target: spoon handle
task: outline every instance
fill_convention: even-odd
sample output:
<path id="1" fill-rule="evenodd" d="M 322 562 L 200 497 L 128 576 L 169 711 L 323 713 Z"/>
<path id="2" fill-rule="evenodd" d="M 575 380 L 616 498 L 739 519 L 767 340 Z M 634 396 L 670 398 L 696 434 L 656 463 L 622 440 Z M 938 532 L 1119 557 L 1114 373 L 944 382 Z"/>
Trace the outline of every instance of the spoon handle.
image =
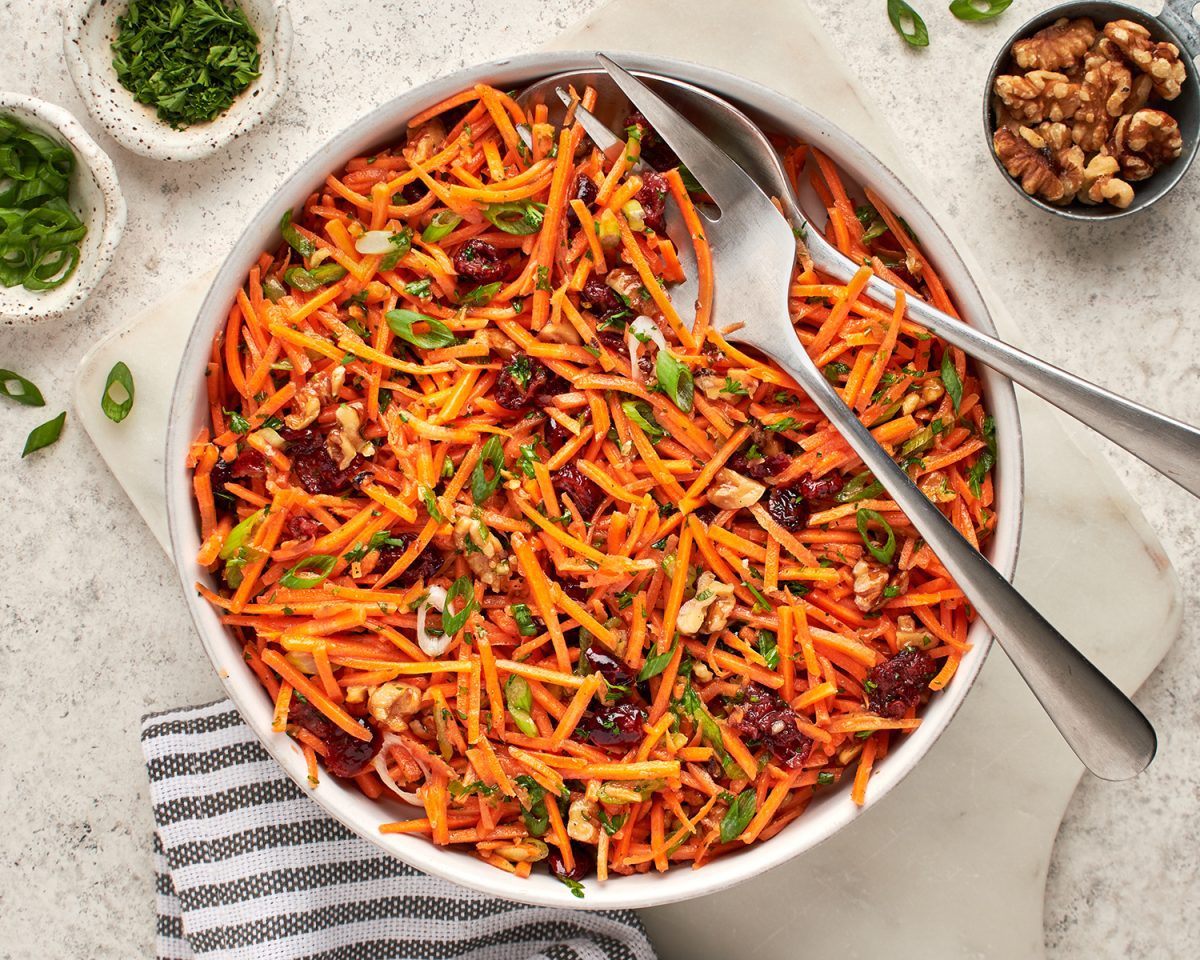
<path id="1" fill-rule="evenodd" d="M 1020 350 L 959 321 L 919 299 L 908 298 L 908 316 L 934 334 L 1061 409 L 1130 452 L 1196 496 L 1200 496 L 1200 430 L 1116 394 Z M 852 263 L 814 234 L 810 250 L 819 266 L 846 281 L 856 269 Z M 866 291 L 874 300 L 894 306 L 896 289 L 878 277 L 871 278 Z"/>
<path id="2" fill-rule="evenodd" d="M 1072 749 L 1093 774 L 1107 780 L 1129 779 L 1144 770 L 1156 754 L 1156 732 L 1137 707 L 1065 638 L 975 550 L 897 464 L 846 405 L 796 341 L 789 343 L 782 338 L 769 352 L 800 385 L 879 480 L 969 598 Z"/>

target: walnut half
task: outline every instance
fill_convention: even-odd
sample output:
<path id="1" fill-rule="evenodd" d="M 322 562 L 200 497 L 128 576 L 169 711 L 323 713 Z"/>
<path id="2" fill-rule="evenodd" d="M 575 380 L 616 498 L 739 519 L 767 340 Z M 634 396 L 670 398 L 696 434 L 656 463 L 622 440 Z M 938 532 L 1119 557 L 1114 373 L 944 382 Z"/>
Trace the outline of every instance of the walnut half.
<path id="1" fill-rule="evenodd" d="M 1074 199 L 1083 181 L 1083 151 L 1074 144 L 1054 149 L 1043 135 L 1027 127 L 1020 127 L 1018 135 L 1005 128 L 996 131 L 993 138 L 994 150 L 1009 174 L 1019 181 L 1025 192 L 1057 204 L 1065 204 Z M 1062 133 L 1067 129 L 1059 124 L 1050 126 L 1062 127 Z"/>
<path id="2" fill-rule="evenodd" d="M 1182 152 L 1182 136 L 1177 121 L 1163 111 L 1147 108 L 1122 117 L 1115 126 L 1109 148 L 1118 161 L 1125 180 L 1136 181 L 1146 179 L 1167 162 L 1180 156 Z"/>
<path id="3" fill-rule="evenodd" d="M 994 84 L 995 93 L 1008 110 L 1016 119 L 1031 123 L 1047 120 L 1058 122 L 1073 118 L 1080 105 L 1080 84 L 1071 81 L 1064 74 L 1043 70 L 1034 70 L 1023 76 L 1002 75 L 997 77 Z"/>
<path id="4" fill-rule="evenodd" d="M 1173 43 L 1152 41 L 1148 30 L 1139 24 L 1126 20 L 1116 20 L 1105 25 L 1103 34 L 1116 45 L 1130 62 L 1151 77 L 1156 92 L 1165 99 L 1172 100 L 1179 96 L 1186 76 L 1186 68 L 1180 57 L 1180 51 Z"/>
<path id="5" fill-rule="evenodd" d="M 1016 41 L 1012 48 L 1013 57 L 1019 67 L 1026 70 L 1060 70 L 1078 64 L 1092 46 L 1097 34 L 1094 23 L 1088 18 L 1069 20 L 1064 17 L 1030 37 Z"/>

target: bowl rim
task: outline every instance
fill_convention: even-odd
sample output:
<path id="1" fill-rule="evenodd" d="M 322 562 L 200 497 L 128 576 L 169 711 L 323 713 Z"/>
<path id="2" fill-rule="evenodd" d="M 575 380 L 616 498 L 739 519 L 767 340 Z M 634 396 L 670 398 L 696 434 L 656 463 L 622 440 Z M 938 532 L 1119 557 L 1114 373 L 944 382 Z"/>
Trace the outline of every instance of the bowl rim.
<path id="1" fill-rule="evenodd" d="M 1124 210 L 1107 203 L 1092 206 L 1071 204 L 1059 206 L 1027 193 L 1006 169 L 993 148 L 994 114 L 992 93 L 994 81 L 1010 58 L 1011 47 L 1019 39 L 1059 19 L 1090 5 L 1091 0 L 1066 0 L 1029 18 L 1007 38 L 996 54 L 988 70 L 983 97 L 982 119 L 986 149 L 1002 177 L 1014 191 L 1037 208 L 1065 219 L 1087 223 L 1106 223 L 1132 216 L 1152 206 L 1174 189 L 1187 173 L 1200 150 L 1200 135 L 1194 137 L 1184 154 L 1174 160 L 1164 176 L 1161 171 L 1155 173 L 1155 192 L 1139 204 L 1136 190 L 1133 203 Z M 1121 0 L 1095 0 L 1096 4 L 1120 9 L 1126 18 L 1143 25 L 1176 45 L 1187 56 L 1189 63 L 1182 96 L 1192 96 L 1200 110 L 1200 81 L 1193 58 L 1199 51 L 1193 51 L 1171 26 L 1161 18 Z"/>
<path id="2" fill-rule="evenodd" d="M 151 124 L 145 137 L 136 136 L 129 128 L 126 108 L 105 108 L 101 88 L 107 84 L 104 75 L 93 72 L 83 48 L 82 24 L 97 6 L 109 6 L 112 0 L 70 0 L 62 8 L 63 44 L 64 57 L 75 87 L 89 114 L 118 144 L 134 153 L 154 159 L 178 162 L 198 160 L 210 156 L 259 125 L 277 105 L 289 82 L 289 64 L 293 39 L 293 26 L 286 0 L 266 0 L 274 16 L 274 28 L 270 37 L 260 36 L 260 55 L 273 61 L 274 73 L 270 83 L 262 86 L 262 75 L 241 93 L 226 112 L 210 122 L 175 130 L 148 116 Z M 117 81 L 113 71 L 111 89 L 129 97 L 131 108 L 140 107 Z M 217 136 L 212 136 L 213 124 L 227 118 L 237 118 Z"/>
<path id="3" fill-rule="evenodd" d="M 439 849 L 418 837 L 377 833 L 387 807 L 359 796 L 327 776 L 317 790 L 307 788 L 304 755 L 293 742 L 270 731 L 271 704 L 213 610 L 192 587 L 208 575 L 194 563 L 199 542 L 185 457 L 204 410 L 203 369 L 213 335 L 251 264 L 275 232 L 284 210 L 295 207 L 338 164 L 397 133 L 419 110 L 475 83 L 524 84 L 553 73 L 594 65 L 589 53 L 569 52 L 534 53 L 470 67 L 417 87 L 368 113 L 320 148 L 278 188 L 247 225 L 214 279 L 186 345 L 172 400 L 165 461 L 168 521 L 173 555 L 191 614 L 212 665 L 243 718 L 292 779 L 328 813 L 364 839 L 417 869 L 494 896 L 539 905 L 581 909 L 636 908 L 681 901 L 713 893 L 774 868 L 823 841 L 874 807 L 919 763 L 959 708 L 987 656 L 993 637 L 979 620 L 967 635 L 973 649 L 963 658 L 954 682 L 926 708 L 925 721 L 876 771 L 865 807 L 855 808 L 846 789 L 827 796 L 772 840 L 722 858 L 697 871 L 679 869 L 588 884 L 586 898 L 580 901 L 549 875 L 520 881 L 462 852 Z M 932 258 L 950 275 L 967 317 L 992 334 L 996 332 L 977 286 L 940 225 L 884 163 L 819 114 L 766 87 L 716 69 L 670 58 L 631 53 L 612 53 L 627 68 L 669 75 L 712 90 L 756 111 L 809 126 L 816 140 L 854 174 L 864 176 L 914 224 Z M 991 544 L 992 561 L 1007 580 L 1014 574 L 1019 542 L 1024 478 L 1020 419 L 1011 382 L 981 367 L 990 409 L 997 422 L 996 510 L 1002 516 Z"/>
<path id="4" fill-rule="evenodd" d="M 99 243 L 86 264 L 82 257 L 73 276 L 62 286 L 47 293 L 58 294 L 55 305 L 18 310 L 4 300 L 6 291 L 0 288 L 0 321 L 16 324 L 60 317 L 76 309 L 89 297 L 112 264 L 126 225 L 127 208 L 115 166 L 108 155 L 69 111 L 58 105 L 31 95 L 0 90 L 0 111 L 22 111 L 37 118 L 52 128 L 72 147 L 78 162 L 93 177 L 104 203 L 96 212 L 97 223 L 88 224 L 89 230 L 99 228 Z"/>

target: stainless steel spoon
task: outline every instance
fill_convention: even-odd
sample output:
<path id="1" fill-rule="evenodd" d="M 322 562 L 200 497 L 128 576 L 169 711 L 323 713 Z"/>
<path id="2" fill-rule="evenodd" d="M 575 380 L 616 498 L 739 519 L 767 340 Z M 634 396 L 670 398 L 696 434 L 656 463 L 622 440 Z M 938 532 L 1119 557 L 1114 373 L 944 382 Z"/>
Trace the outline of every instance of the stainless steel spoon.
<path id="1" fill-rule="evenodd" d="M 908 297 L 908 316 L 931 332 L 1083 422 L 1167 476 L 1194 495 L 1200 497 L 1200 430 L 1136 403 L 1018 349 L 956 319 L 917 298 Z M 811 258 L 822 271 L 846 283 L 860 267 L 830 244 L 802 211 L 778 155 L 758 125 L 726 101 L 692 85 L 667 77 L 638 73 L 652 88 L 670 97 L 671 103 L 722 151 L 734 160 L 768 196 L 778 196 L 791 223 L 802 230 Z M 596 85 L 602 104 L 612 111 L 615 92 L 610 79 L 604 72 L 577 71 L 542 80 L 538 86 L 557 86 L 567 83 Z M 895 287 L 875 276 L 865 290 L 875 301 L 894 306 Z M 598 107 L 597 117 L 607 122 L 609 118 Z"/>
<path id="2" fill-rule="evenodd" d="M 603 67 L 694 174 L 721 210 L 718 218 L 706 217 L 705 235 L 712 246 L 718 300 L 735 304 L 742 325 L 728 336 L 770 356 L 793 377 L 892 496 L 972 602 L 1073 750 L 1093 773 L 1108 780 L 1126 779 L 1141 773 L 1157 751 L 1155 731 L 1135 705 L 1051 625 L 960 534 L 875 439 L 815 365 L 794 333 L 786 303 L 797 254 L 793 230 L 757 184 L 707 137 L 646 86 L 603 55 L 597 55 Z"/>
<path id="3" fill-rule="evenodd" d="M 695 305 L 698 294 L 698 273 L 693 245 L 681 213 L 674 204 L 667 204 L 664 214 L 663 230 L 674 247 L 684 273 L 684 280 L 674 286 L 673 301 L 682 320 L 690 327 L 695 322 Z M 563 108 L 569 108 L 572 102 L 567 90 L 580 74 L 576 72 L 552 75 L 523 88 L 516 101 L 528 113 L 537 104 L 545 104 L 553 115 L 561 112 L 555 105 L 560 100 Z M 579 117 L 593 142 L 606 154 L 615 149 L 623 149 L 626 142 L 585 111 Z M 640 158 L 633 168 L 634 172 L 641 173 L 653 168 Z M 517 131 L 526 144 L 530 145 L 529 132 L 522 128 Z M 613 117 L 613 124 L 619 130 L 624 118 Z M 605 73 L 583 74 L 608 79 Z"/>

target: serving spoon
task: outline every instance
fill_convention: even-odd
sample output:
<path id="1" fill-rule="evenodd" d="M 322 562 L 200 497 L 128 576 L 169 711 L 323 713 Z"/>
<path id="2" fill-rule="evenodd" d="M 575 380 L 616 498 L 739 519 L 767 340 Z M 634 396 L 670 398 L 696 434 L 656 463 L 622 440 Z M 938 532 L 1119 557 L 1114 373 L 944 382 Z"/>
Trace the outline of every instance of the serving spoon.
<path id="1" fill-rule="evenodd" d="M 1029 354 L 956 319 L 918 298 L 907 297 L 908 316 L 932 333 L 1073 416 L 1161 472 L 1195 496 L 1200 496 L 1200 429 L 1154 411 Z M 704 136 L 735 161 L 766 195 L 778 197 L 790 222 L 801 232 L 810 256 L 817 267 L 845 284 L 861 267 L 830 244 L 803 211 L 776 150 L 756 123 L 730 103 L 686 82 L 664 76 L 638 73 L 643 80 L 671 96 L 673 106 L 702 131 Z M 604 104 L 606 92 L 628 95 L 605 72 L 580 70 L 549 77 L 534 85 L 539 89 L 556 89 L 571 83 L 595 86 Z M 576 116 L 602 151 L 620 142 L 598 115 L 577 109 Z M 894 307 L 897 289 L 879 277 L 871 277 L 863 293 L 883 304 Z M 676 242 L 677 250 L 687 250 L 691 242 Z M 680 302 L 690 304 L 695 296 L 690 294 Z"/>
<path id="2" fill-rule="evenodd" d="M 681 320 L 690 328 L 695 322 L 695 305 L 699 293 L 696 257 L 690 234 L 677 205 L 668 202 L 664 210 L 663 231 L 671 242 L 681 265 L 684 279 L 675 285 L 673 300 Z M 561 100 L 563 106 L 569 110 L 574 101 L 561 84 L 582 75 L 579 71 L 553 75 L 529 85 L 518 94 L 516 101 L 528 115 L 533 107 L 543 104 L 552 110 L 555 99 Z M 590 138 L 611 160 L 616 156 L 615 151 L 625 149 L 625 142 L 595 116 L 581 108 L 579 118 Z M 640 174 L 653 169 L 642 157 L 632 166 L 633 172 Z M 528 148 L 532 145 L 531 132 L 520 126 L 517 133 Z M 597 78 L 609 79 L 602 71 L 586 75 Z M 613 121 L 621 125 L 623 118 L 614 117 Z"/>
<path id="3" fill-rule="evenodd" d="M 792 376 L 876 477 L 932 549 L 990 628 L 1071 748 L 1094 774 L 1107 780 L 1129 779 L 1144 770 L 1156 753 L 1155 731 L 1135 705 L 1024 599 L 959 532 L 879 444 L 813 362 L 794 332 L 786 302 L 796 259 L 796 238 L 790 225 L 752 178 L 715 144 L 649 88 L 602 54 L 597 54 L 602 66 L 697 178 L 721 212 L 715 219 L 702 209 L 706 236 L 713 250 L 715 285 L 721 298 L 737 305 L 742 324 L 727 334 L 727 338 L 764 352 Z M 718 98 L 694 88 L 702 97 Z"/>

